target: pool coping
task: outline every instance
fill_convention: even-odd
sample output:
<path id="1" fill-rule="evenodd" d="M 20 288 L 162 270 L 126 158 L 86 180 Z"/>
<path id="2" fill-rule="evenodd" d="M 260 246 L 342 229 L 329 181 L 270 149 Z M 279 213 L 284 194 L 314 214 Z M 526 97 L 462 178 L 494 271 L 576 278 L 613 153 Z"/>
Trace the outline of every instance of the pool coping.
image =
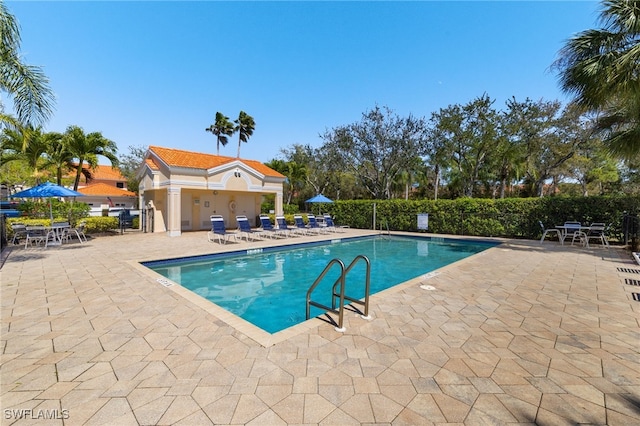
<path id="1" fill-rule="evenodd" d="M 192 291 L 149 268 L 145 264 L 175 260 L 176 262 L 191 259 L 202 259 L 214 257 L 224 257 L 244 254 L 257 248 L 236 250 L 193 256 L 187 256 L 180 258 L 149 260 L 132 260 L 127 262 L 130 266 L 152 278 L 163 287 L 173 292 L 194 305 L 202 309 L 246 336 L 266 348 L 277 344 L 322 325 L 327 325 L 327 321 L 317 317 L 312 318 L 272 334 L 221 307 Z M 433 234 L 420 234 L 400 232 L 392 232 L 388 235 L 410 237 L 418 239 L 453 240 L 462 240 L 476 242 L 499 243 L 494 246 L 451 263 L 435 270 L 370 295 L 370 300 L 375 300 L 388 294 L 394 293 L 422 283 L 444 272 L 451 267 L 484 254 L 489 250 L 499 248 L 504 240 L 495 238 L 460 236 L 450 236 L 444 237 Z M 336 240 L 351 240 L 375 237 L 380 235 L 378 232 L 372 234 L 341 238 L 326 239 L 301 243 L 281 244 L 275 246 L 261 247 L 259 252 L 285 250 L 295 248 L 330 244 Z M 364 321 L 371 321 L 374 317 L 370 311 L 367 319 L 357 314 Z M 429 286 L 423 285 L 423 290 L 435 290 Z"/>

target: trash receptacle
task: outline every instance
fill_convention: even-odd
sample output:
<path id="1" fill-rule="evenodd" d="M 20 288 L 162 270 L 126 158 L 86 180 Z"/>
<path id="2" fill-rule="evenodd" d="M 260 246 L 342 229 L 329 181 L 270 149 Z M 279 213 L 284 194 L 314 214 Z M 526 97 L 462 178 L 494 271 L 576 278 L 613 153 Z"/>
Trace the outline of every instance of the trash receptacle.
<path id="1" fill-rule="evenodd" d="M 123 230 L 127 228 L 132 228 L 133 222 L 133 218 L 129 211 L 129 210 L 124 209 L 126 210 L 122 210 L 119 214 L 119 226 L 121 230 Z"/>

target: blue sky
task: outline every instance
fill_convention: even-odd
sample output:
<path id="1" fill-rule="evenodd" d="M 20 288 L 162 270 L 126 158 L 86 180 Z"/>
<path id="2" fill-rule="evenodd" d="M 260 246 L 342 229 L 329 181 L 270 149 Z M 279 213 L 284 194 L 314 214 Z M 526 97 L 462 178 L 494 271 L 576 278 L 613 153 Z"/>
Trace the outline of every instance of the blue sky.
<path id="1" fill-rule="evenodd" d="M 502 109 L 507 98 L 568 101 L 559 88 L 556 76 L 549 68 L 565 41 L 578 32 L 596 27 L 600 3 L 583 1 L 363 2 L 172 2 L 168 1 L 110 2 L 76 1 L 23 2 L 9 1 L 5 3 L 21 24 L 23 61 L 43 67 L 57 98 L 55 114 L 44 130 L 62 132 L 70 125 L 79 125 L 87 132 L 100 131 L 125 154 L 130 146 L 154 145 L 216 154 L 215 137 L 204 129 L 212 123 L 217 110 L 235 120 L 242 109 L 256 119 L 255 133 L 241 148 L 241 157 L 265 162 L 280 157 L 280 149 L 296 144 L 322 145 L 320 134 L 335 127 L 359 121 L 366 110 L 385 105 L 402 116 L 430 117 L 432 113 L 453 104 L 464 104 L 485 93 L 496 100 L 495 108 Z M 237 134 L 219 153 L 235 157 L 237 149 Z"/>

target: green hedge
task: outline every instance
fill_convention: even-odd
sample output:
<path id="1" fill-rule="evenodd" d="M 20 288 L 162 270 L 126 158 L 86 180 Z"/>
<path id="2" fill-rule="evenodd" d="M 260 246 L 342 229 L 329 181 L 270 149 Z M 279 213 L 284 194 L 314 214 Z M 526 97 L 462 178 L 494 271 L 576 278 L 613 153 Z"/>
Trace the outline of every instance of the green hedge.
<path id="1" fill-rule="evenodd" d="M 625 214 L 637 215 L 640 211 L 640 197 L 619 196 L 611 197 L 596 197 L 554 197 L 519 199 L 479 199 L 463 198 L 455 200 L 361 200 L 338 201 L 322 205 L 322 212 L 332 214 L 337 225 L 347 225 L 353 228 L 372 229 L 374 205 L 376 206 L 376 228 L 397 231 L 417 231 L 417 214 L 422 213 L 429 213 L 429 233 L 444 234 L 533 239 L 541 238 L 541 229 L 537 221 L 542 221 L 547 228 L 575 219 L 583 223 L 602 222 L 613 225 L 610 236 L 621 241 L 623 233 L 623 218 Z M 79 220 L 86 220 L 86 234 L 102 233 L 118 230 L 118 217 L 86 217 Z M 17 218 L 7 220 L 7 232 L 11 239 L 10 223 L 17 221 L 30 225 L 37 224 L 49 224 L 49 219 L 32 219 Z M 288 212 L 285 216 L 288 224 L 294 224 L 292 212 Z M 138 218 L 136 217 L 133 224 L 134 229 L 138 228 Z M 303 214 L 304 221 L 308 223 L 307 216 Z M 275 222 L 274 215 L 270 215 L 272 222 Z"/>
<path id="2" fill-rule="evenodd" d="M 429 213 L 429 232 L 443 234 L 535 239 L 541 236 L 540 220 L 547 227 L 558 225 L 570 220 L 576 220 L 583 223 L 602 222 L 612 225 L 611 235 L 615 238 L 621 239 L 623 231 L 623 218 L 626 213 L 633 214 L 640 212 L 640 197 L 556 197 L 517 199 L 478 199 L 464 198 L 453 200 L 369 200 L 339 201 L 323 205 L 323 211 L 334 216 L 336 223 L 350 226 L 354 228 L 372 229 L 374 205 L 376 205 L 376 228 L 400 231 L 417 231 L 417 214 L 422 213 Z"/>

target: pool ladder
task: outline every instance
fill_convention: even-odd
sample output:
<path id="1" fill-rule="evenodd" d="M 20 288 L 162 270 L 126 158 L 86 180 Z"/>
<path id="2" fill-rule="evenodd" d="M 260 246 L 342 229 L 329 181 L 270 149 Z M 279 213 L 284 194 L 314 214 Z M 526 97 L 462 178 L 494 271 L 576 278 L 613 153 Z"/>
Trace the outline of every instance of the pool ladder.
<path id="1" fill-rule="evenodd" d="M 310 308 L 313 306 L 323 309 L 338 315 L 338 323 L 336 328 L 335 326 L 336 331 L 343 332 L 346 330 L 343 325 L 345 302 L 347 300 L 352 303 L 364 306 L 364 311 L 361 316 L 363 319 L 370 319 L 368 314 L 369 304 L 370 282 L 370 274 L 371 266 L 370 261 L 365 255 L 357 255 L 346 269 L 343 261 L 337 258 L 330 261 L 319 276 L 316 279 L 307 292 L 306 299 L 306 320 L 310 319 Z M 345 286 L 346 276 L 357 263 L 362 259 L 366 264 L 365 292 L 364 301 L 345 294 Z M 334 265 L 338 265 L 341 271 L 340 276 L 335 282 L 332 287 L 332 306 L 330 307 L 315 301 L 311 300 L 311 294 Z M 336 299 L 339 299 L 339 307 L 336 306 Z M 331 323 L 336 324 L 333 319 Z"/>

